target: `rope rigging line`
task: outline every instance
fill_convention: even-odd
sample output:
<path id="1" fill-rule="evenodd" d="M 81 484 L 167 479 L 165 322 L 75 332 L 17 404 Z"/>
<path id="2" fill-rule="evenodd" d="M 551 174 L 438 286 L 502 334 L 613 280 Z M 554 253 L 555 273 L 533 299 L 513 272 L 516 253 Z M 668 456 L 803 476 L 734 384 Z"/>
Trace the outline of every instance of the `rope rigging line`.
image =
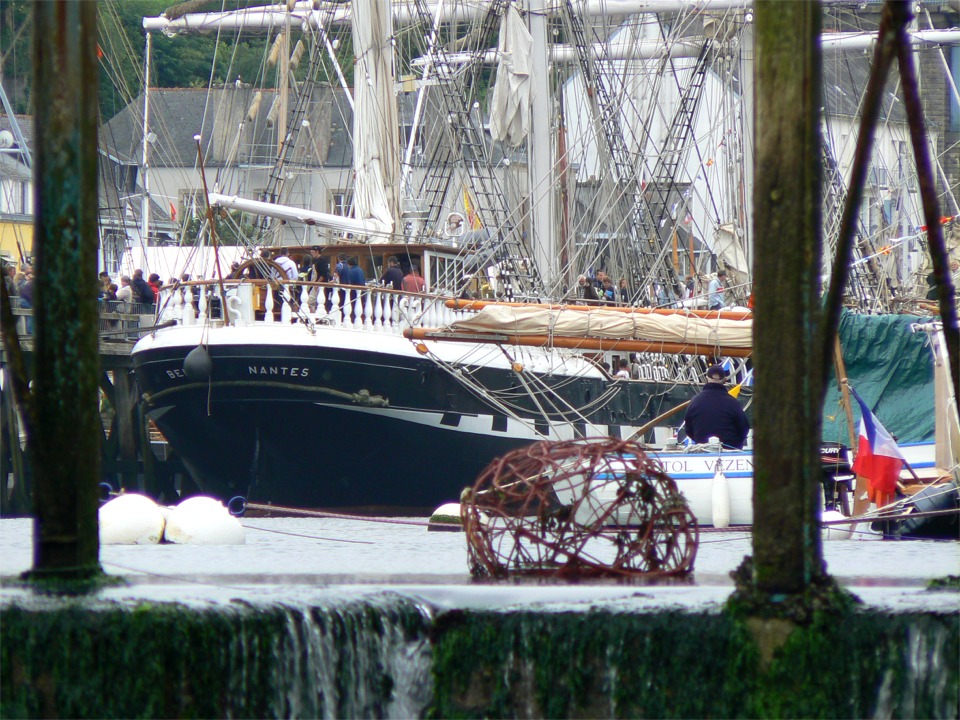
<path id="1" fill-rule="evenodd" d="M 261 511 L 280 512 L 287 514 L 336 519 L 352 520 L 375 523 L 427 527 L 431 526 L 429 522 L 379 516 L 369 516 L 314 510 L 247 502 L 245 508 Z"/>
<path id="2" fill-rule="evenodd" d="M 373 545 L 377 543 L 370 541 L 354 540 L 339 538 L 333 538 L 278 530 L 249 524 L 248 522 L 242 522 L 243 528 L 251 529 L 271 534 L 275 534 L 310 539 L 344 543 L 355 544 Z"/>

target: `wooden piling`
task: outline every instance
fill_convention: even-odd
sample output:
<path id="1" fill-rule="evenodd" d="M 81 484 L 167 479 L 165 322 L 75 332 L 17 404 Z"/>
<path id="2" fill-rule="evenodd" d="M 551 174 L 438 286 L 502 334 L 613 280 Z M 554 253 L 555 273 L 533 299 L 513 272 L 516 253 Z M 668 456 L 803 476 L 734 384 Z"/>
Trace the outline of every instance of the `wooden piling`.
<path id="1" fill-rule="evenodd" d="M 85 578 L 100 575 L 97 508 L 99 469 L 97 313 L 97 212 L 98 113 L 96 44 L 97 40 L 97 8 L 94 0 L 53 0 L 34 4 L 33 60 L 35 77 L 33 96 L 36 160 L 34 167 L 35 209 L 35 343 L 32 396 L 34 428 L 28 442 L 34 469 L 34 561 L 30 577 Z"/>
<path id="2" fill-rule="evenodd" d="M 772 595 L 800 593 L 825 574 L 817 513 L 821 471 L 819 458 L 824 380 L 820 365 L 822 354 L 818 343 L 821 252 L 820 170 L 821 146 L 819 127 L 821 68 L 819 37 L 822 11 L 819 3 L 762 0 L 755 3 L 757 71 L 754 210 L 755 214 L 754 353 L 756 372 L 754 416 L 755 433 L 754 528 L 754 584 L 759 591 Z"/>

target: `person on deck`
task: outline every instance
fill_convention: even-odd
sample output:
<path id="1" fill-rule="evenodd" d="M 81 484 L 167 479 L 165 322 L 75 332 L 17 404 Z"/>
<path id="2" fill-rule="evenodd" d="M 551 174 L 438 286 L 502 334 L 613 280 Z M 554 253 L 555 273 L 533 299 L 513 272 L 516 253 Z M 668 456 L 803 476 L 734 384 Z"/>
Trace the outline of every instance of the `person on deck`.
<path id="1" fill-rule="evenodd" d="M 618 362 L 618 369 L 615 375 L 616 379 L 628 380 L 631 379 L 629 365 L 629 361 L 625 358 L 621 358 Z"/>
<path id="2" fill-rule="evenodd" d="M 160 297 L 161 281 L 159 274 L 155 273 L 151 273 L 148 278 L 148 284 L 154 292 L 154 299 L 156 300 Z"/>
<path id="3" fill-rule="evenodd" d="M 9 297 L 15 297 L 19 296 L 19 290 L 16 278 L 17 273 L 16 266 L 11 263 L 3 265 L 3 278 Z"/>
<path id="4" fill-rule="evenodd" d="M 285 278 L 290 281 L 295 281 L 298 277 L 299 273 L 299 269 L 296 262 L 285 253 L 281 253 L 274 258 L 273 261 L 283 269 Z"/>
<path id="5" fill-rule="evenodd" d="M 612 306 L 616 304 L 617 293 L 612 280 L 607 275 L 603 281 L 602 299 L 604 304 Z"/>
<path id="6" fill-rule="evenodd" d="M 121 302 L 128 303 L 133 302 L 133 291 L 131 285 L 131 277 L 123 275 L 120 279 L 120 287 L 116 294 L 116 299 Z"/>
<path id="7" fill-rule="evenodd" d="M 707 443 L 711 437 L 717 437 L 725 448 L 743 449 L 749 429 L 749 422 L 738 401 L 728 393 L 725 384 L 728 377 L 727 369 L 720 365 L 713 365 L 706 371 L 707 382 L 699 394 L 693 398 L 686 411 L 684 426 L 687 436 L 697 443 Z"/>
<path id="8" fill-rule="evenodd" d="M 28 265 L 24 268 L 24 281 L 18 286 L 20 301 L 20 308 L 33 308 L 34 284 L 34 277 L 32 267 Z M 33 334 L 34 322 L 33 317 L 29 316 L 26 320 L 26 332 L 31 335 Z"/>
<path id="9" fill-rule="evenodd" d="M 310 250 L 310 257 L 312 265 L 307 275 L 307 280 L 314 282 L 331 282 L 332 278 L 329 261 L 322 254 L 322 248 L 316 244 Z M 309 295 L 308 306 L 311 312 L 316 312 L 321 288 L 316 286 L 312 286 L 309 291 Z M 329 290 L 324 287 L 323 292 L 325 300 L 324 305 L 325 310 L 329 313 L 331 305 Z"/>
<path id="10" fill-rule="evenodd" d="M 131 283 L 133 295 L 133 302 L 140 304 L 154 304 L 156 301 L 156 294 L 151 286 L 143 277 L 143 269 L 135 269 Z"/>
<path id="11" fill-rule="evenodd" d="M 341 275 L 341 283 L 354 286 L 364 286 L 366 283 L 365 275 L 362 269 L 359 265 L 356 257 L 349 257 L 346 263 L 347 266 L 345 275 Z M 363 299 L 357 289 L 351 289 L 349 293 L 350 318 L 353 323 L 359 318 L 364 317 L 357 312 L 357 301 L 359 296 L 361 307 L 363 303 Z M 362 313 L 362 306 L 360 309 Z"/>
<path id="12" fill-rule="evenodd" d="M 582 299 L 588 301 L 598 301 L 599 297 L 593 284 L 584 275 L 578 276 L 578 296 Z"/>
<path id="13" fill-rule="evenodd" d="M 348 274 L 349 268 L 345 254 L 338 254 L 337 258 L 337 262 L 335 266 L 335 272 L 336 276 L 335 281 L 341 284 L 348 284 Z"/>
<path id="14" fill-rule="evenodd" d="M 717 273 L 716 277 L 710 281 L 708 292 L 708 310 L 721 310 L 724 306 L 724 284 L 726 281 L 727 274 L 725 270 L 721 269 Z"/>
<path id="15" fill-rule="evenodd" d="M 387 259 L 387 268 L 382 275 L 379 280 L 382 287 L 390 287 L 395 290 L 401 290 L 403 283 L 403 274 L 400 268 L 399 259 L 395 256 L 389 256 Z"/>
<path id="16" fill-rule="evenodd" d="M 101 271 L 98 276 L 99 286 L 98 299 L 103 300 L 108 288 L 112 281 L 111 276 L 105 271 Z"/>
<path id="17" fill-rule="evenodd" d="M 403 279 L 402 284 L 402 291 L 421 293 L 425 292 L 425 283 L 424 278 L 420 276 L 418 265 L 411 265 Z"/>

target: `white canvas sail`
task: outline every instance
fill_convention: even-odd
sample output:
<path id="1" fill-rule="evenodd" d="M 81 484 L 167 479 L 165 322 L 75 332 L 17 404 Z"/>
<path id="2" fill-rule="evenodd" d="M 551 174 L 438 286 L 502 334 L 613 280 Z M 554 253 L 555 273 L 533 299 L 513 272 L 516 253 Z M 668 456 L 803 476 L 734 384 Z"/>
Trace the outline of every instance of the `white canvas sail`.
<path id="1" fill-rule="evenodd" d="M 498 51 L 500 59 L 490 109 L 490 128 L 492 137 L 514 147 L 518 146 L 525 140 L 530 128 L 530 102 L 534 91 L 531 76 L 531 53 L 533 41 L 515 5 L 510 5 L 504 17 L 500 35 Z"/>
<path id="2" fill-rule="evenodd" d="M 743 247 L 737 233 L 735 225 L 729 224 L 723 224 L 716 229 L 710 246 L 715 255 L 722 266 L 737 273 L 739 278 L 748 278 L 750 274 L 750 267 Z"/>
<path id="3" fill-rule="evenodd" d="M 355 169 L 354 204 L 355 215 L 358 220 L 371 221 L 382 227 L 385 232 L 393 232 L 399 213 L 399 171 L 400 163 L 397 104 L 394 89 L 391 9 L 387 3 L 354 3 L 353 36 L 356 54 L 354 100 L 354 165 Z"/>

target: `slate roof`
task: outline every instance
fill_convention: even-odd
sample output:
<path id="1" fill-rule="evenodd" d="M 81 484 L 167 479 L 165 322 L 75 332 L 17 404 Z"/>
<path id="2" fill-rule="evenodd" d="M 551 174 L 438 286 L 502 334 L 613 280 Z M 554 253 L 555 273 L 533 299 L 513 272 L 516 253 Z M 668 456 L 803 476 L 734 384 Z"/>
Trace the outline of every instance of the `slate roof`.
<path id="1" fill-rule="evenodd" d="M 872 52 L 865 54 L 844 53 L 825 58 L 823 65 L 824 106 L 827 114 L 834 116 L 858 117 L 861 99 L 867 86 L 872 60 Z M 885 86 L 884 100 L 881 104 L 879 120 L 901 123 L 906 123 L 905 110 L 901 99 L 894 100 L 892 94 L 897 88 L 897 72 L 889 72 Z"/>
<path id="2" fill-rule="evenodd" d="M 249 113 L 257 91 L 245 85 L 227 87 L 209 92 L 205 89 L 152 89 L 150 95 L 150 129 L 157 137 L 150 149 L 154 167 L 192 167 L 196 160 L 195 135 L 200 134 L 204 148 L 204 164 L 209 167 L 222 166 L 231 162 L 268 165 L 273 163 L 277 147 L 277 127 L 268 122 L 268 113 L 277 93 L 271 90 L 262 91 L 259 108 Z M 351 118 L 335 111 L 333 107 L 342 91 L 319 85 L 310 98 L 307 111 L 313 143 L 305 136 L 296 143 L 292 162 L 302 166 L 343 165 L 350 146 L 348 128 Z M 142 94 L 106 123 L 102 131 L 102 137 L 110 152 L 126 162 L 135 162 L 141 154 L 143 98 Z M 295 100 L 292 96 L 288 103 L 288 117 L 293 120 Z"/>
<path id="3" fill-rule="evenodd" d="M 0 175 L 15 178 L 19 180 L 28 180 L 30 176 L 30 170 L 21 162 L 20 153 L 13 153 L 8 150 L 0 152 Z M 31 116 L 21 115 L 15 115 L 16 121 L 29 149 L 33 149 L 33 125 Z M 18 147 L 15 133 L 13 131 L 13 119 L 4 113 L 0 118 L 0 131 L 10 131 L 14 136 L 14 148 Z"/>

